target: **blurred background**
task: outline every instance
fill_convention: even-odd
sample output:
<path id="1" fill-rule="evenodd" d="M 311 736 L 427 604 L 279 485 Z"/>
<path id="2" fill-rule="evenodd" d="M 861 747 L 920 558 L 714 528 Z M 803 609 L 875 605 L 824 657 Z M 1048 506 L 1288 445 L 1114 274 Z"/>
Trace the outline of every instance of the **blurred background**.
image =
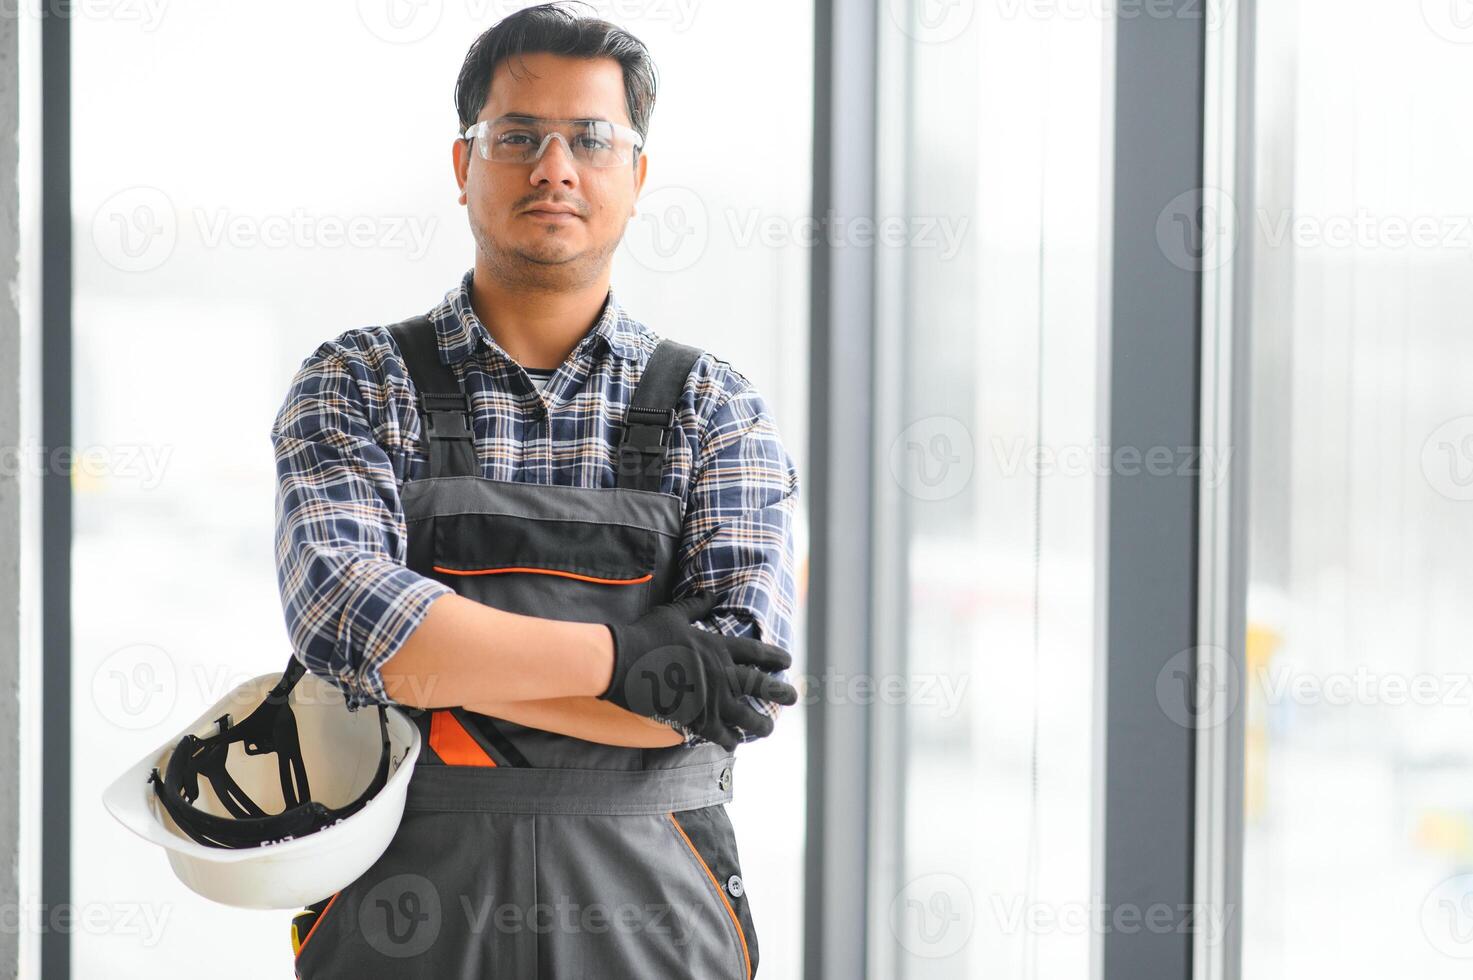
<path id="1" fill-rule="evenodd" d="M 1473 956 L 1468 873 L 1473 871 L 1473 707 L 1470 679 L 1470 586 L 1473 576 L 1473 406 L 1467 382 L 1473 343 L 1473 135 L 1450 120 L 1473 79 L 1473 8 L 1461 3 L 1296 2 L 1259 5 L 1255 260 L 1251 269 L 1252 413 L 1243 931 L 1244 977 L 1465 976 Z"/>
<path id="2" fill-rule="evenodd" d="M 741 790 L 731 806 L 766 977 L 1463 977 L 1473 956 L 1473 395 L 1473 133 L 1464 107 L 1473 84 L 1473 7 L 1465 0 L 1034 2 L 1027 0 L 642 0 L 590 4 L 649 45 L 661 76 L 644 193 L 613 266 L 619 303 L 659 333 L 717 352 L 765 394 L 800 472 L 799 617 L 793 654 L 807 694 L 767 739 L 743 747 Z M 521 3 L 486 0 L 363 0 L 329 3 L 113 0 L 69 13 L 71 309 L 70 646 L 53 646 L 23 613 L 47 601 L 32 573 L 46 562 L 39 475 L 16 466 L 20 691 L 60 655 L 70 663 L 69 839 L 33 800 L 45 777 L 37 737 L 53 701 L 19 698 L 19 918 L 34 913 L 46 848 L 68 847 L 69 973 L 43 952 L 43 927 L 15 929 L 17 976 L 149 977 L 209 971 L 221 977 L 291 976 L 290 912 L 245 912 L 201 900 L 101 808 L 103 787 L 241 680 L 279 669 L 289 651 L 274 572 L 272 421 L 293 371 L 325 338 L 429 310 L 474 262 L 451 166 L 454 80 L 470 41 Z M 1187 490 L 1191 501 L 1238 494 L 1221 566 L 1197 522 L 1160 514 L 1160 537 L 1199 558 L 1189 602 L 1218 575 L 1235 576 L 1226 657 L 1241 684 L 1227 720 L 1176 725 L 1187 823 L 1217 812 L 1229 828 L 1223 850 L 1163 845 L 1137 873 L 1184 881 L 1197 920 L 1233 923 L 1207 941 L 1178 929 L 1180 972 L 1125 972 L 1102 927 L 1120 900 L 1104 746 L 1147 726 L 1113 711 L 1117 665 L 1158 651 L 1105 645 L 1118 573 L 1107 518 L 1128 492 L 1107 441 L 1112 413 L 1165 400 L 1174 366 L 1130 347 L 1148 383 L 1125 389 L 1107 366 L 1125 350 L 1117 275 L 1127 223 L 1158 229 L 1156 261 L 1210 304 L 1213 281 L 1236 290 L 1232 316 L 1168 323 L 1165 334 L 1202 336 L 1192 422 L 1211 417 L 1207 363 L 1213 328 L 1235 337 L 1234 428 Z M 20 81 L 18 343 L 1 349 L 18 379 L 16 445 L 35 446 L 47 402 L 42 378 L 39 99 L 42 0 L 4 13 Z M 1196 31 L 1182 56 L 1203 132 L 1183 134 L 1126 98 L 1132 37 L 1156 20 Z M 1195 141 L 1205 173 L 1139 202 L 1117 193 L 1129 153 L 1156 138 Z M 866 555 L 860 593 L 826 586 L 833 541 Z M 838 887 L 827 846 L 859 833 L 858 891 Z M 842 621 L 864 622 L 865 658 L 810 645 Z M 1239 163 L 1230 181 L 1213 179 L 1211 145 L 1226 130 Z M 829 773 L 857 771 L 858 812 L 834 805 Z M 856 431 L 865 463 L 851 482 L 834 449 Z M 1204 894 L 1205 866 L 1227 871 L 1227 893 Z M 861 719 L 862 743 L 830 737 L 850 715 Z M 853 374 L 840 356 L 852 343 L 870 352 Z M 1221 762 L 1200 754 L 1209 734 L 1227 741 Z M 1220 807 L 1201 787 L 1215 777 L 1231 789 Z M 1194 712 L 1214 681 L 1191 674 Z M 1156 893 L 1124 890 L 1139 913 Z M 1171 243 L 1182 217 L 1189 262 Z"/>

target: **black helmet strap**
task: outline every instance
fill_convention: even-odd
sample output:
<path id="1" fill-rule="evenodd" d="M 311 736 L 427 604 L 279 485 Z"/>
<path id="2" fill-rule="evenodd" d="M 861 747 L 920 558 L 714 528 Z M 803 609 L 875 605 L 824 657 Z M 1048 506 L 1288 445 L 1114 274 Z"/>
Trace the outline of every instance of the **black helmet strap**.
<path id="1" fill-rule="evenodd" d="M 334 808 L 312 801 L 290 694 L 306 670 L 294 655 L 280 678 L 261 703 L 240 724 L 231 726 L 229 713 L 215 720 L 219 731 L 205 738 L 186 733 L 171 754 L 163 777 L 155 767 L 148 777 L 161 803 L 181 830 L 202 845 L 226 848 L 247 848 L 313 833 L 359 811 L 387 782 L 391 747 L 387 729 L 387 707 L 378 705 L 378 712 L 382 749 L 375 777 L 361 795 L 342 807 Z M 270 815 L 231 778 L 226 766 L 230 745 L 240 741 L 249 755 L 277 754 L 284 810 Z M 199 795 L 199 776 L 207 778 L 229 817 L 207 813 L 192 806 Z"/>

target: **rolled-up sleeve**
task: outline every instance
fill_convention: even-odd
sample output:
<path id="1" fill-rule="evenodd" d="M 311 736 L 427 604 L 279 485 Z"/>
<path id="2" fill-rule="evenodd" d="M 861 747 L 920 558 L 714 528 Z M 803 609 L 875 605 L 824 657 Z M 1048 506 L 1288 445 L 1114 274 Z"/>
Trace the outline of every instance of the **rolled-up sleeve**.
<path id="1" fill-rule="evenodd" d="M 277 574 L 287 630 L 294 653 L 308 669 L 338 686 L 351 710 L 378 703 L 393 703 L 383 688 L 380 670 L 421 623 L 434 599 L 453 590 L 406 567 L 406 529 L 393 468 L 384 449 L 376 442 L 357 375 L 367 370 L 338 345 L 328 341 L 307 358 L 292 379 L 271 431 L 276 471 L 275 521 Z"/>
<path id="2" fill-rule="evenodd" d="M 675 595 L 703 589 L 717 594 L 717 604 L 711 614 L 695 625 L 727 634 L 754 638 L 791 652 L 796 599 L 794 541 L 794 523 L 799 490 L 796 465 L 784 447 L 766 402 L 751 385 L 745 382 L 728 395 L 713 416 L 694 461 L 679 558 L 681 571 Z M 783 706 L 748 695 L 752 707 L 776 720 Z M 678 723 L 687 746 L 706 741 Z M 741 742 L 753 741 L 759 735 L 743 732 Z M 773 675 L 791 683 L 787 670 Z"/>

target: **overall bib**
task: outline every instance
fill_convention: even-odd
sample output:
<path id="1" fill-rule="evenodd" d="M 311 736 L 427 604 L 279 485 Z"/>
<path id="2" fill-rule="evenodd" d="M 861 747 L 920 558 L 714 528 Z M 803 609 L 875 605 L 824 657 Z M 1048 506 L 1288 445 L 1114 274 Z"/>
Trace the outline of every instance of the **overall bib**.
<path id="1" fill-rule="evenodd" d="M 455 708 L 410 710 L 424 739 L 401 824 L 385 854 L 358 879 L 293 918 L 296 975 L 303 980 L 420 977 L 453 980 L 480 978 L 752 978 L 758 965 L 758 951 L 725 802 L 731 800 L 734 756 L 713 743 L 649 749 L 602 745 Z M 521 614 L 579 622 L 628 622 L 671 598 L 683 512 L 683 499 L 657 490 L 681 390 L 699 351 L 665 339 L 652 354 L 626 413 L 614 488 L 587 488 L 494 480 L 480 476 L 472 440 L 470 400 L 437 353 L 435 329 L 427 317 L 390 326 L 418 395 L 430 476 L 402 483 L 409 567 L 479 602 Z"/>

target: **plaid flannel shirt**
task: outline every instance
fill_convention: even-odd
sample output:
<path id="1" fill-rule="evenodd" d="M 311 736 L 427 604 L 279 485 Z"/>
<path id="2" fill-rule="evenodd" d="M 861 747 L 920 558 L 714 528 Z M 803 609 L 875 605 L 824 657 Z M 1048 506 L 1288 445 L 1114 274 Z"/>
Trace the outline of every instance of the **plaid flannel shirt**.
<path id="1" fill-rule="evenodd" d="M 379 670 L 419 625 L 433 600 L 453 589 L 406 567 L 406 526 L 398 492 L 404 479 L 428 476 L 428 459 L 420 445 L 420 419 L 405 368 L 385 325 L 350 329 L 319 345 L 294 374 L 271 430 L 276 470 L 276 563 L 286 625 L 293 650 L 308 668 L 342 689 L 350 709 L 391 701 L 383 687 Z M 673 596 L 703 589 L 716 593 L 719 605 L 699 625 L 791 649 L 795 596 L 793 525 L 798 485 L 795 465 L 783 446 L 764 399 L 731 364 L 706 352 L 696 362 L 680 398 L 675 435 L 659 490 L 687 498 Z M 476 450 L 483 478 L 585 487 L 613 487 L 620 420 L 660 336 L 628 315 L 609 292 L 602 313 L 542 391 L 491 336 L 470 305 L 471 269 L 431 312 L 442 357 L 471 396 Z M 751 704 L 775 719 L 782 706 L 748 696 Z M 530 413 L 540 397 L 549 408 L 550 426 Z M 689 745 L 705 740 L 671 721 Z"/>

